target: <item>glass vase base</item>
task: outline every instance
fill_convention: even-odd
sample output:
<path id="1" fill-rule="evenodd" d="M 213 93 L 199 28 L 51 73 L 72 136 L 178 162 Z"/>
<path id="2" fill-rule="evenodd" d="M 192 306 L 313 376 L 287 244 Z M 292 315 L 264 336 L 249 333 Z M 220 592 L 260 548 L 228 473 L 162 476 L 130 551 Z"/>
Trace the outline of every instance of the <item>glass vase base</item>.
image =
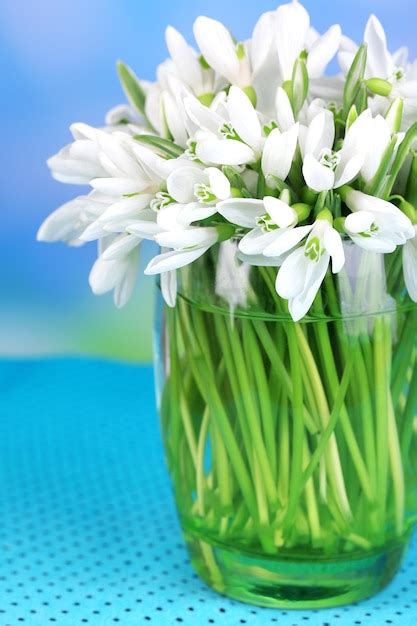
<path id="1" fill-rule="evenodd" d="M 186 533 L 185 537 L 193 566 L 200 577 L 212 588 L 218 592 L 233 599 L 258 606 L 274 608 L 297 609 L 310 609 L 329 608 L 358 602 L 375 594 L 385 587 L 393 578 L 400 566 L 409 542 L 408 538 L 367 554 L 346 556 L 336 559 L 316 558 L 282 558 L 259 555 L 209 543 Z"/>

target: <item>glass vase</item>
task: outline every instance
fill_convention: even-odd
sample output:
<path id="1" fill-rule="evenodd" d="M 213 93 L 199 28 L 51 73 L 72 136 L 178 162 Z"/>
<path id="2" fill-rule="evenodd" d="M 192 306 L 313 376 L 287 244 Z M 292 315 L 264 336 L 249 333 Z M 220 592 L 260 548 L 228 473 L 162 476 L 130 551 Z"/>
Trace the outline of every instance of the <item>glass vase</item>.
<path id="1" fill-rule="evenodd" d="M 329 272 L 309 314 L 297 324 L 289 317 L 287 305 L 275 292 L 276 267 L 252 267 L 236 260 L 236 245 L 226 241 L 180 273 L 176 306 L 170 309 L 159 295 L 156 336 L 156 386 L 166 456 L 183 533 L 196 571 L 213 589 L 232 598 L 262 606 L 293 608 L 319 608 L 351 603 L 376 593 L 392 579 L 401 564 L 417 514 L 417 309 L 404 290 L 400 253 L 382 256 L 345 243 L 346 266 L 336 277 Z"/>

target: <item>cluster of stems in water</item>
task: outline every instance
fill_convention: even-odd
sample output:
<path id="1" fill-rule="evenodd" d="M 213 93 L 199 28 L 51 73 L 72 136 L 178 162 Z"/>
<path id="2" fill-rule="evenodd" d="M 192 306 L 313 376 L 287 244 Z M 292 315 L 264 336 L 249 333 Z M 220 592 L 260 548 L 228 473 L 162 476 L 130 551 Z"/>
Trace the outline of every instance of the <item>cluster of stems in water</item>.
<path id="1" fill-rule="evenodd" d="M 161 406 L 166 450 L 184 528 L 207 539 L 269 554 L 314 551 L 326 555 L 371 549 L 406 535 L 417 510 L 417 503 L 412 501 L 416 480 L 416 440 L 413 428 L 417 404 L 417 309 L 400 302 L 403 292 L 398 283 L 397 258 L 387 257 L 388 283 L 398 302 L 389 312 L 343 318 L 334 277 L 329 274 L 308 319 L 295 324 L 286 313 L 286 304 L 276 295 L 274 287 L 275 268 L 254 268 L 257 298 L 263 291 L 274 305 L 274 314 L 264 315 L 248 312 L 232 315 L 225 309 L 198 305 L 181 296 L 175 309 L 166 309 L 167 374 Z"/>

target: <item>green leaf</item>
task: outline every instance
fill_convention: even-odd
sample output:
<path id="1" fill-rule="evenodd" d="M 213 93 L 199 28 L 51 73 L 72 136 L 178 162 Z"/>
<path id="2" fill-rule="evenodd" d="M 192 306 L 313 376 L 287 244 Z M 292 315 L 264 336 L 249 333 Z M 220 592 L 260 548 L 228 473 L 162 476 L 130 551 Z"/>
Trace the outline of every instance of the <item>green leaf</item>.
<path id="1" fill-rule="evenodd" d="M 228 165 L 224 165 L 222 169 L 223 174 L 227 177 L 230 183 L 231 187 L 235 188 L 240 190 L 245 187 L 245 183 L 242 177 L 238 171 L 233 167 Z"/>
<path id="2" fill-rule="evenodd" d="M 417 155 L 414 154 L 411 165 L 410 171 L 407 182 L 406 195 L 407 200 L 414 206 L 417 207 Z"/>
<path id="3" fill-rule="evenodd" d="M 297 117 L 307 97 L 309 85 L 309 78 L 305 59 L 298 58 L 294 65 L 291 84 L 291 99 L 294 115 L 297 119 Z"/>
<path id="4" fill-rule="evenodd" d="M 117 65 L 118 76 L 123 89 L 129 101 L 136 110 L 142 114 L 145 114 L 145 110 L 146 94 L 141 86 L 138 78 L 130 67 L 126 65 L 122 62 L 118 60 Z"/>
<path id="5" fill-rule="evenodd" d="M 378 197 L 380 197 L 383 190 L 389 168 L 392 161 L 392 157 L 396 146 L 397 140 L 397 136 L 394 136 L 391 141 L 384 154 L 380 164 L 375 175 L 365 188 L 365 193 Z"/>
<path id="6" fill-rule="evenodd" d="M 364 76 L 366 66 L 367 54 L 367 48 L 366 44 L 362 44 L 359 48 L 357 52 L 347 75 L 344 91 L 343 104 L 343 109 L 345 117 L 347 116 L 358 95 Z"/>
<path id="7" fill-rule="evenodd" d="M 411 151 L 414 143 L 417 139 L 417 122 L 415 122 L 406 133 L 398 149 L 397 154 L 391 169 L 389 176 L 383 189 L 384 197 L 388 197 L 391 193 L 400 171 Z"/>
<path id="8" fill-rule="evenodd" d="M 157 149 L 161 154 L 163 156 L 167 158 L 176 158 L 180 156 L 184 153 L 184 149 L 173 142 L 154 135 L 134 135 L 134 139 L 142 144 L 150 146 Z"/>

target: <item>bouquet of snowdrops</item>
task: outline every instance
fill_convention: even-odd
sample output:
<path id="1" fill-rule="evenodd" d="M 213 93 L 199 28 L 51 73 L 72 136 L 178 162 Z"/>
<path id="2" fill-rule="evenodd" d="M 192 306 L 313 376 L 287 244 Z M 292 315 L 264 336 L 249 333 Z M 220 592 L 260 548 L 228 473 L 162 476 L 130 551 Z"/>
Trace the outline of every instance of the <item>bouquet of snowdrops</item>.
<path id="1" fill-rule="evenodd" d="M 417 514 L 416 492 L 417 326 L 417 236 L 417 62 L 409 63 L 405 49 L 390 53 L 381 23 L 372 15 L 359 46 L 344 36 L 337 24 L 321 35 L 311 27 L 308 12 L 295 0 L 261 16 L 250 39 L 238 42 L 221 22 L 201 16 L 194 23 L 197 51 L 171 26 L 165 33 L 170 57 L 158 67 L 156 83 L 141 82 L 127 65 L 118 63 L 119 76 L 129 103 L 110 110 L 103 129 L 76 123 L 71 128 L 75 140 L 47 162 L 58 181 L 92 186 L 92 190 L 55 210 L 40 227 L 38 239 L 78 245 L 97 239 L 99 255 L 90 273 L 90 285 L 96 295 L 113 291 L 116 306 L 123 306 L 130 298 L 137 274 L 139 249 L 143 240 L 154 240 L 161 248 L 145 269 L 145 274 L 158 274 L 165 303 L 157 379 L 165 445 L 182 523 L 197 571 L 216 589 L 241 599 L 268 605 L 326 606 L 362 598 L 383 586 L 395 572 Z M 329 559 L 333 565 L 285 569 L 294 554 L 296 559 Z M 324 73 L 335 56 L 341 67 L 333 77 Z M 273 562 L 282 555 L 287 559 L 283 571 Z M 338 569 L 338 559 L 357 559 Z"/>
<path id="2" fill-rule="evenodd" d="M 93 191 L 62 206 L 46 219 L 37 236 L 44 241 L 62 240 L 74 246 L 97 239 L 100 254 L 90 273 L 90 285 L 97 295 L 113 290 L 117 307 L 126 304 L 135 283 L 140 243 L 145 239 L 155 240 L 163 249 L 147 266 L 145 274 L 159 274 L 166 303 L 175 304 L 176 270 L 196 260 L 219 241 L 238 240 L 237 257 L 253 266 L 277 266 L 276 293 L 287 301 L 294 321 L 307 314 L 331 262 L 333 273 L 341 272 L 345 261 L 342 240 L 347 238 L 362 248 L 388 254 L 403 245 L 404 276 L 410 297 L 417 300 L 417 246 L 415 236 L 417 189 L 417 162 L 412 153 L 417 134 L 417 63 L 409 63 L 404 48 L 390 54 L 381 23 L 372 15 L 366 27 L 363 44 L 358 46 L 342 34 L 337 24 L 321 36 L 311 27 L 308 12 L 296 1 L 261 16 L 250 39 L 239 43 L 221 22 L 200 16 L 193 25 L 199 51 L 194 50 L 174 28 L 167 27 L 166 39 L 170 57 L 158 67 L 156 83 L 141 82 L 127 65 L 118 63 L 119 77 L 130 104 L 111 109 L 101 130 L 77 122 L 71 128 L 75 141 L 47 161 L 54 177 L 61 182 L 90 185 Z M 336 76 L 324 76 L 325 68 L 337 54 L 341 70 Z"/>

